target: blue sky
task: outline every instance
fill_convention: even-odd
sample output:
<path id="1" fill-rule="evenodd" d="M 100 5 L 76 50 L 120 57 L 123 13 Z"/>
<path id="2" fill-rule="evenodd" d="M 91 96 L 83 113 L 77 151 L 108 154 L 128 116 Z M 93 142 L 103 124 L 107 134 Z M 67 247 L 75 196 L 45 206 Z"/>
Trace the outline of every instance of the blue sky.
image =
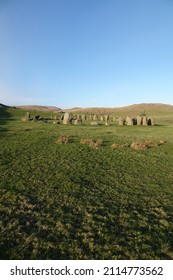
<path id="1" fill-rule="evenodd" d="M 128 105 L 136 103 L 162 103 L 173 104 L 173 0 L 14 0 L 0 0 L 0 103 L 11 105 L 33 104 L 42 105 L 51 105 L 63 108 L 77 107 L 115 107 Z"/>

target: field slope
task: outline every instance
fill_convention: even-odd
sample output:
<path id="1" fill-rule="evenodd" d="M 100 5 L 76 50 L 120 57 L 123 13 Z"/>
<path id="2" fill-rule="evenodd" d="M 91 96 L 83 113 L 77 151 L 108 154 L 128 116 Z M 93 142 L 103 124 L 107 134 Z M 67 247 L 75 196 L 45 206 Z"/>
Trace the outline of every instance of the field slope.
<path id="1" fill-rule="evenodd" d="M 0 259 L 173 259 L 173 118 L 172 106 L 162 109 L 152 107 L 144 110 L 155 118 L 157 125 L 145 127 L 139 126 L 120 126 L 112 122 L 110 126 L 106 126 L 102 123 L 94 128 L 86 121 L 80 126 L 57 124 L 53 124 L 53 120 L 34 122 L 22 122 L 21 117 L 25 114 L 26 110 L 4 107 L 0 109 L 0 215 Z M 144 109 L 125 108 L 114 112 L 115 116 L 130 114 L 134 115 Z M 143 143 L 153 143 L 148 148 L 140 149 L 133 149 L 129 146 L 134 142 Z M 97 146 L 87 145 L 91 140 L 101 144 Z M 42 116 L 50 116 L 50 112 L 36 112 Z M 62 145 L 63 136 L 69 141 Z"/>

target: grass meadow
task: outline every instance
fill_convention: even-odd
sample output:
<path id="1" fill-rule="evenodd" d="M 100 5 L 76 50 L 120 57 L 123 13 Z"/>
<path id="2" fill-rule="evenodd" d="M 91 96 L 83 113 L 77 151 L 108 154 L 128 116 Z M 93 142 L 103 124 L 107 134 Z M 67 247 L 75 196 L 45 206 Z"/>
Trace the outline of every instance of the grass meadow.
<path id="1" fill-rule="evenodd" d="M 103 123 L 97 126 L 92 126 L 85 122 L 82 126 L 55 124 L 50 119 L 47 123 L 41 122 L 22 122 L 21 118 L 26 113 L 21 110 L 0 108 L 0 230 L 0 259 L 136 259 L 173 259 L 173 116 L 169 114 L 156 115 L 156 125 L 147 127 L 137 126 L 118 126 L 115 122 L 106 127 Z M 132 149 L 128 146 L 134 141 L 141 142 L 150 141 L 157 144 L 145 149 Z M 42 113 L 40 114 L 48 116 L 52 113 Z M 89 145 L 90 141 L 99 145 Z M 68 139 L 64 142 L 60 139 Z"/>

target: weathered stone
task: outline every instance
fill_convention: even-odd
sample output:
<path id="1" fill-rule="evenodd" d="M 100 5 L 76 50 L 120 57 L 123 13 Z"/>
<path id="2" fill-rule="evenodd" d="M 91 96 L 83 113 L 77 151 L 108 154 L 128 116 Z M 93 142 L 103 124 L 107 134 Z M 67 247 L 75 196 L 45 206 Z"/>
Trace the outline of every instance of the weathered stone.
<path id="1" fill-rule="evenodd" d="M 98 124 L 98 122 L 94 121 L 90 123 L 90 124 L 94 126 L 94 125 L 97 126 Z"/>
<path id="2" fill-rule="evenodd" d="M 105 115 L 104 118 L 105 121 L 107 122 L 109 119 L 109 115 Z"/>
<path id="3" fill-rule="evenodd" d="M 101 117 L 100 115 L 100 121 L 103 121 L 104 120 L 102 115 Z"/>
<path id="4" fill-rule="evenodd" d="M 72 122 L 72 114 L 70 113 L 65 113 L 64 116 L 63 120 L 63 124 L 71 124 Z"/>
<path id="5" fill-rule="evenodd" d="M 93 116 L 93 121 L 98 121 L 98 117 L 95 113 Z"/>
<path id="6" fill-rule="evenodd" d="M 142 117 L 138 115 L 137 116 L 137 125 L 142 125 Z"/>
<path id="7" fill-rule="evenodd" d="M 147 126 L 147 117 L 145 116 L 143 116 L 142 123 L 142 125 Z"/>
<path id="8" fill-rule="evenodd" d="M 119 125 L 122 126 L 120 125 L 125 125 L 125 120 L 121 117 L 119 117 L 118 122 Z"/>
<path id="9" fill-rule="evenodd" d="M 126 118 L 126 125 L 132 125 L 132 121 L 130 117 L 128 115 Z"/>
<path id="10" fill-rule="evenodd" d="M 82 116 L 82 120 L 86 120 L 86 115 L 84 113 Z"/>
<path id="11" fill-rule="evenodd" d="M 93 118 L 92 114 L 89 114 L 88 116 L 88 120 L 93 120 Z"/>
<path id="12" fill-rule="evenodd" d="M 82 119 L 81 115 L 77 115 L 77 117 L 74 122 L 75 125 L 81 125 L 82 123 Z"/>
<path id="13" fill-rule="evenodd" d="M 30 121 L 31 119 L 31 117 L 28 111 L 26 114 L 22 119 L 22 121 Z"/>

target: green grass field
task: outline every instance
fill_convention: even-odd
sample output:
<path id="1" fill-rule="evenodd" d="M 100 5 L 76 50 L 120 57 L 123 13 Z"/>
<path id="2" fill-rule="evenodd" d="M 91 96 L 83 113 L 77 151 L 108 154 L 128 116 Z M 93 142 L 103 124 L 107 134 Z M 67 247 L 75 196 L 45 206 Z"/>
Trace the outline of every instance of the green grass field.
<path id="1" fill-rule="evenodd" d="M 103 124 L 96 127 L 90 125 L 86 122 L 82 126 L 66 125 L 54 125 L 53 121 L 43 122 L 22 122 L 21 118 L 26 113 L 21 110 L 0 108 L 0 228 L 0 259 L 7 259 L 144 259 L 173 259 L 173 113 L 164 113 L 154 112 L 157 125 L 148 127 L 132 126 L 117 126 L 114 122 L 109 127 Z M 141 150 L 134 150 L 128 147 L 121 147 L 122 144 L 130 144 L 135 141 L 141 142 L 150 141 L 157 143 L 164 141 L 163 145 Z M 81 139 L 102 140 L 102 145 L 96 148 L 80 143 Z M 68 136 L 68 144 L 57 143 L 58 138 L 63 135 Z M 121 145 L 114 149 L 110 147 L 113 143 Z M 47 117 L 52 113 L 46 113 Z"/>

